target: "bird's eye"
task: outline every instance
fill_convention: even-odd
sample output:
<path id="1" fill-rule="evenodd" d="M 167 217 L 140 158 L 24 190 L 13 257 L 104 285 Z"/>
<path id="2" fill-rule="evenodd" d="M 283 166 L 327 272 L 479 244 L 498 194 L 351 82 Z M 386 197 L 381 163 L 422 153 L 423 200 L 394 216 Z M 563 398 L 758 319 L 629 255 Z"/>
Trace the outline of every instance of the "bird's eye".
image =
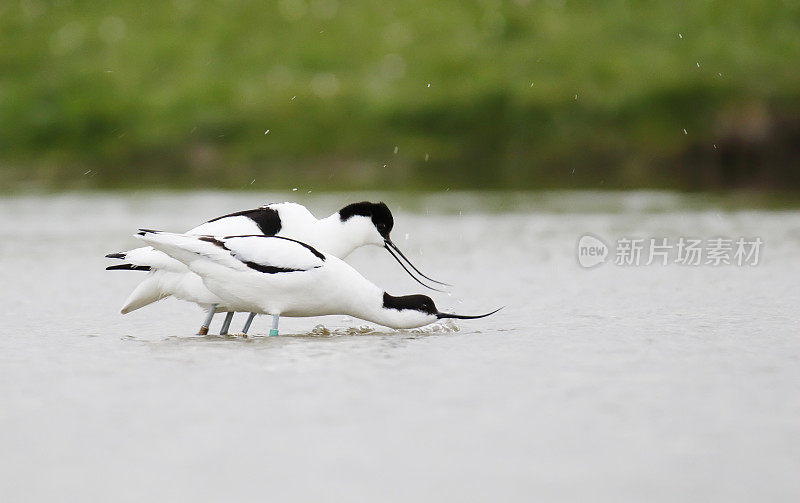
<path id="1" fill-rule="evenodd" d="M 382 232 L 386 230 L 386 225 L 384 224 L 378 224 L 377 227 L 378 230 Z"/>

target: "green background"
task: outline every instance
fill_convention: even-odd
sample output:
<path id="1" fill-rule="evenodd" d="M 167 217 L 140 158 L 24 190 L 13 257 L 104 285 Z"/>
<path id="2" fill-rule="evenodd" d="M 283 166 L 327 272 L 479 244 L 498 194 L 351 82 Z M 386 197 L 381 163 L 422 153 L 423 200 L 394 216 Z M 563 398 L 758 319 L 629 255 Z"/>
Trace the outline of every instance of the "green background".
<path id="1" fill-rule="evenodd" d="M 463 1 L 439 0 L 394 2 L 362 0 L 200 1 L 23 1 L 0 2 L 0 188 L 6 190 L 100 188 L 213 188 L 406 189 L 663 188 L 689 190 L 760 189 L 800 190 L 800 3 L 793 1 Z"/>

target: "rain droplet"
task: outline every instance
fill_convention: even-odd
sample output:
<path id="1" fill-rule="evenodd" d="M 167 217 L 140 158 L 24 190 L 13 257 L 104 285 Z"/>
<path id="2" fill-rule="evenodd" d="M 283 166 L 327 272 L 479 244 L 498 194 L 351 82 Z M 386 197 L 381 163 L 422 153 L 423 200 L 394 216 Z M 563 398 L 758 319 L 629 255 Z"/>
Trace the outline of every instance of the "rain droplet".
<path id="1" fill-rule="evenodd" d="M 683 131 L 685 135 L 688 135 L 688 133 L 686 129 L 684 127 Z"/>
<path id="2" fill-rule="evenodd" d="M 394 148 L 394 154 L 397 154 L 399 152 L 399 148 L 400 147 L 396 146 Z"/>
<path id="3" fill-rule="evenodd" d="M 678 37 L 681 39 L 683 38 L 681 33 L 678 33 Z"/>
<path id="4" fill-rule="evenodd" d="M 428 155 L 430 154 L 426 153 L 425 156 L 424 160 L 427 161 L 428 161 L 430 156 Z"/>
<path id="5" fill-rule="evenodd" d="M 292 191 L 296 191 L 299 189 L 296 187 L 292 189 Z"/>
<path id="6" fill-rule="evenodd" d="M 431 84 L 429 83 L 427 83 L 427 87 L 430 88 L 431 86 Z"/>
<path id="7" fill-rule="evenodd" d="M 270 131 L 270 129 L 267 129 L 264 133 L 264 135 L 268 134 Z"/>

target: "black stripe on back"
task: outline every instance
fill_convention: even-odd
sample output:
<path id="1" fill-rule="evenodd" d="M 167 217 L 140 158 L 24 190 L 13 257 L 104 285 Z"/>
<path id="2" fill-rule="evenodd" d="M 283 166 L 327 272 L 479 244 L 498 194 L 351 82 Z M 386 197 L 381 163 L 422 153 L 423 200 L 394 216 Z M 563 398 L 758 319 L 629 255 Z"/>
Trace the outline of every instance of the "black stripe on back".
<path id="1" fill-rule="evenodd" d="M 202 236 L 198 238 L 201 241 L 208 242 L 213 244 L 223 249 L 228 250 L 228 249 L 223 242 L 211 236 Z"/>
<path id="2" fill-rule="evenodd" d="M 293 242 L 301 245 L 307 249 L 318 258 L 323 261 L 326 260 L 324 255 L 313 247 L 305 243 L 291 238 L 280 236 L 273 236 L 251 235 L 235 235 L 233 236 L 226 236 L 225 239 L 238 238 L 248 237 L 267 238 L 272 238 L 281 239 Z"/>
<path id="3" fill-rule="evenodd" d="M 253 262 L 244 262 L 244 264 L 250 268 L 263 273 L 273 274 L 277 273 L 298 272 L 302 272 L 306 270 L 300 269 L 285 268 L 272 266 L 267 266 Z M 321 267 L 319 266 L 315 266 L 314 268 Z"/>
<path id="4" fill-rule="evenodd" d="M 144 271 L 149 271 L 151 270 L 150 266 L 139 266 L 131 264 L 120 264 L 106 267 L 106 270 L 123 270 Z"/>
<path id="5" fill-rule="evenodd" d="M 281 230 L 282 226 L 278 210 L 268 207 L 259 207 L 261 208 L 241 211 L 222 216 L 209 220 L 208 222 L 214 222 L 229 217 L 244 216 L 253 220 L 264 235 L 269 236 L 273 236 Z"/>

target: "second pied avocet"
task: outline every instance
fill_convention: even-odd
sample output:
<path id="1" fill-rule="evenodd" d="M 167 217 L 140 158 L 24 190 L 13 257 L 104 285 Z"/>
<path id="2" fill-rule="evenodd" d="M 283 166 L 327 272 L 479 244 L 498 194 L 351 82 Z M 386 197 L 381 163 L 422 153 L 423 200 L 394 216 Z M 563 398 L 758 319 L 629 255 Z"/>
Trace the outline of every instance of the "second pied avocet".
<path id="1" fill-rule="evenodd" d="M 424 295 L 392 296 L 366 279 L 348 264 L 332 255 L 323 253 L 303 242 L 277 236 L 234 236 L 222 238 L 141 230 L 137 236 L 150 245 L 187 265 L 190 270 L 202 277 L 204 284 L 234 310 L 273 315 L 273 327 L 269 335 L 277 335 L 279 316 L 302 317 L 344 314 L 393 328 L 416 328 L 444 318 L 475 319 L 485 317 L 497 311 L 475 316 L 451 314 L 438 311 L 432 299 Z"/>
<path id="2" fill-rule="evenodd" d="M 188 231 L 187 234 L 223 236 L 238 235 L 275 235 L 299 240 L 336 257 L 343 258 L 360 246 L 369 245 L 383 246 L 417 282 L 431 288 L 413 274 L 436 283 L 443 284 L 423 274 L 412 264 L 392 241 L 390 236 L 394 223 L 391 211 L 384 202 L 374 203 L 364 201 L 347 205 L 327 218 L 317 219 L 302 205 L 288 202 L 265 205 L 259 208 L 234 213 L 215 218 Z M 209 312 L 198 333 L 206 334 L 215 312 L 228 312 L 220 333 L 226 334 L 235 310 L 207 288 L 199 277 L 188 269 L 184 264 L 151 247 L 147 246 L 120 253 L 110 254 L 106 257 L 123 260 L 127 263 L 108 267 L 109 270 L 138 270 L 150 271 L 148 277 L 139 284 L 126 300 L 121 312 L 125 314 L 170 296 L 196 303 Z M 243 329 L 246 334 L 255 315 L 251 313 Z"/>

